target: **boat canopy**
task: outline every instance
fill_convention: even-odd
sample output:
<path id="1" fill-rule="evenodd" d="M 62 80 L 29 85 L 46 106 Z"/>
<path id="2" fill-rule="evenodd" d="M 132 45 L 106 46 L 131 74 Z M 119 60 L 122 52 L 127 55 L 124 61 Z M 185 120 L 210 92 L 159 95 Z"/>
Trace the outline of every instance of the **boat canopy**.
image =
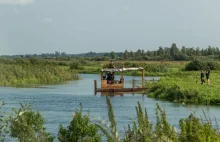
<path id="1" fill-rule="evenodd" d="M 101 72 L 117 72 L 128 71 L 132 71 L 143 70 L 143 68 L 141 67 L 137 68 L 111 68 L 101 69 Z"/>

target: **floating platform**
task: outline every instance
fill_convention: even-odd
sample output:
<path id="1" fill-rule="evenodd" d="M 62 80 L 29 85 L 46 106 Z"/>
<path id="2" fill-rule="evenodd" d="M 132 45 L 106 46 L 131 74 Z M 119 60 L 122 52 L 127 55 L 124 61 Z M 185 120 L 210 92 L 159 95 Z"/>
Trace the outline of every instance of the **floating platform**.
<path id="1" fill-rule="evenodd" d="M 97 92 L 134 92 L 146 90 L 148 88 L 117 88 L 103 89 L 98 88 L 94 91 Z"/>

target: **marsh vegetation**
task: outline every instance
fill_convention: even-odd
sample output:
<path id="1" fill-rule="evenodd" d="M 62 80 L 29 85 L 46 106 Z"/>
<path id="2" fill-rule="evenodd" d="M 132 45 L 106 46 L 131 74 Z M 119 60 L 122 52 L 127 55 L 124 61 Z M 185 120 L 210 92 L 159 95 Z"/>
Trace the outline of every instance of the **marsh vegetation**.
<path id="1" fill-rule="evenodd" d="M 0 85 L 3 86 L 19 86 L 31 84 L 49 84 L 56 83 L 68 80 L 78 79 L 80 77 L 78 76 L 73 74 L 64 68 L 61 67 L 51 62 L 41 61 L 36 60 L 38 59 L 32 59 L 32 58 L 28 60 L 19 59 L 9 60 L 0 60 L 0 68 L 1 72 L 0 73 Z"/>

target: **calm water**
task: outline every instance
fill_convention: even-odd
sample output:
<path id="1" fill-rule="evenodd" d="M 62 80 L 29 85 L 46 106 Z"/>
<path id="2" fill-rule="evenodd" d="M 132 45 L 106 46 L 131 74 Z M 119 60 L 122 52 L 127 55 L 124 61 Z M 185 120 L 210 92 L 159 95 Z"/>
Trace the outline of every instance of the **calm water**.
<path id="1" fill-rule="evenodd" d="M 75 109 L 79 108 L 79 104 L 82 103 L 85 112 L 90 110 L 91 118 L 94 120 L 104 119 L 107 120 L 107 113 L 106 98 L 99 93 L 95 96 L 94 94 L 93 81 L 95 79 L 99 82 L 99 75 L 84 74 L 80 76 L 84 79 L 77 81 L 70 81 L 65 84 L 57 85 L 49 85 L 41 86 L 37 88 L 22 88 L 0 87 L 0 100 L 5 101 L 6 105 L 4 108 L 7 111 L 11 112 L 11 109 L 19 106 L 19 103 L 31 103 L 33 108 L 39 110 L 42 114 L 46 121 L 46 126 L 49 132 L 56 136 L 59 128 L 59 124 L 68 125 L 72 118 L 72 114 Z M 114 108 L 115 116 L 117 121 L 119 132 L 123 132 L 124 128 L 127 124 L 131 122 L 131 118 L 133 118 L 136 116 L 135 107 L 139 100 L 142 106 L 147 108 L 150 120 L 155 124 L 155 113 L 156 103 L 159 103 L 162 108 L 166 110 L 168 121 L 174 126 L 178 127 L 178 123 L 179 119 L 187 117 L 190 113 L 195 112 L 199 116 L 203 116 L 203 109 L 214 121 L 214 115 L 220 121 L 220 107 L 214 106 L 209 107 L 205 106 L 186 105 L 168 102 L 154 100 L 146 97 L 141 94 L 125 94 L 122 96 L 118 95 L 111 97 L 111 101 Z M 131 85 L 131 81 L 133 77 L 125 77 L 126 81 L 128 81 L 127 87 Z M 152 78 L 148 77 L 146 79 L 152 80 Z M 159 78 L 153 78 L 156 80 Z"/>

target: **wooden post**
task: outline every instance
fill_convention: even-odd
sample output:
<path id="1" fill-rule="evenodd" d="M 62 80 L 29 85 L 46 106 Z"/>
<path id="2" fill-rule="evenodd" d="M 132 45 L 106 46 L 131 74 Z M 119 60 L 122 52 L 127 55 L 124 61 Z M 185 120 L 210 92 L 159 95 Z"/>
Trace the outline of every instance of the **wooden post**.
<path id="1" fill-rule="evenodd" d="M 134 92 L 134 78 L 132 81 L 132 88 Z"/>
<path id="2" fill-rule="evenodd" d="M 94 92 L 95 96 L 97 92 L 97 82 L 98 81 L 94 80 Z"/>
<path id="3" fill-rule="evenodd" d="M 145 83 L 144 74 L 144 69 L 142 69 L 142 88 L 144 88 L 144 81 Z"/>
<path id="4" fill-rule="evenodd" d="M 103 72 L 101 72 L 101 82 L 103 79 Z"/>

